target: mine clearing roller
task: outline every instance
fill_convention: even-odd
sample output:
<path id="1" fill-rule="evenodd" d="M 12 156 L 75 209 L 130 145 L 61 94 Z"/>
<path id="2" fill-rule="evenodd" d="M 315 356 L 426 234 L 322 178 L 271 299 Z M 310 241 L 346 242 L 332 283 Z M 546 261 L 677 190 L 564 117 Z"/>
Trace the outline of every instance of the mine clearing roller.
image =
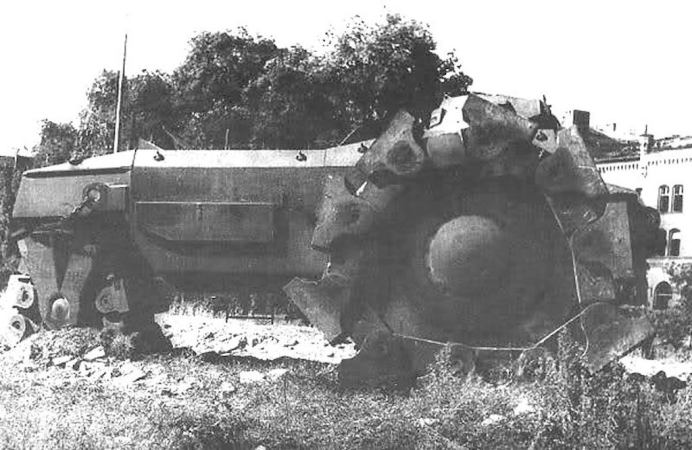
<path id="1" fill-rule="evenodd" d="M 343 361 L 338 375 L 345 384 L 404 382 L 422 373 L 444 346 L 467 372 L 501 356 L 515 356 L 553 345 L 561 329 L 568 329 L 586 348 L 584 357 L 591 370 L 598 370 L 654 334 L 649 322 L 622 304 L 646 304 L 646 258 L 660 248 L 660 217 L 656 211 L 641 204 L 635 192 L 604 184 L 577 126 L 562 129 L 545 102 L 473 94 L 445 99 L 424 128 L 412 114 L 399 111 L 382 135 L 344 176 L 331 176 L 327 180 L 311 244 L 331 258 L 318 282 L 296 278 L 284 288 L 291 299 L 333 343 L 350 336 L 361 347 L 355 358 Z"/>
<path id="2" fill-rule="evenodd" d="M 515 355 L 551 344 L 561 329 L 567 328 L 586 344 L 586 361 L 595 371 L 652 335 L 652 326 L 643 318 L 625 314 L 622 305 L 646 303 L 646 257 L 656 252 L 660 236 L 658 212 L 641 204 L 636 193 L 603 183 L 578 128 L 562 128 L 545 102 L 476 94 L 445 98 L 427 125 L 404 110 L 394 115 L 378 139 L 319 150 L 169 150 L 145 148 L 32 170 L 24 173 L 13 212 L 12 228 L 22 256 L 20 271 L 27 295 L 16 293 L 10 331 L 18 339 L 36 324 L 51 328 L 113 324 L 133 329 L 152 323 L 154 313 L 165 310 L 173 289 L 221 292 L 233 288 L 245 292 L 281 288 L 332 344 L 351 338 L 360 347 L 356 357 L 342 362 L 338 373 L 344 384 L 406 382 L 423 373 L 437 352 L 447 345 L 469 371 L 498 355 Z"/>

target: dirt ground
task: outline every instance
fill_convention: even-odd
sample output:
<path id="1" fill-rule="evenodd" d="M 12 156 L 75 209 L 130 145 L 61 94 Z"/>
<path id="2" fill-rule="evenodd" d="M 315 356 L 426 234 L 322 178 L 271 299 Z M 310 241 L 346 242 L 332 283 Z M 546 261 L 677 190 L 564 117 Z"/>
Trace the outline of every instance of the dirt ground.
<path id="1" fill-rule="evenodd" d="M 248 356 L 263 360 L 275 360 L 283 357 L 336 364 L 345 358 L 349 358 L 355 355 L 355 349 L 353 343 L 348 343 L 331 346 L 317 329 L 285 322 L 279 318 L 273 325 L 267 320 L 253 320 L 229 319 L 227 323 L 224 319 L 201 315 L 195 316 L 166 313 L 157 315 L 156 320 L 175 348 L 188 348 L 198 355 L 211 351 L 221 355 Z"/>

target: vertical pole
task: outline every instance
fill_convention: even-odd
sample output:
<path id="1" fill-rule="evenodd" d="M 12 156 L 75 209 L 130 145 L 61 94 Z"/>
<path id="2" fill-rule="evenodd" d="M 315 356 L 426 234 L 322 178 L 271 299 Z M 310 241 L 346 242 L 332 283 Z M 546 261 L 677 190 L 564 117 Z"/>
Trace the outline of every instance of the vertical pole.
<path id="1" fill-rule="evenodd" d="M 120 136 L 120 120 L 122 105 L 122 97 L 123 85 L 126 61 L 127 43 L 127 34 L 125 34 L 123 52 L 122 68 L 119 74 L 118 86 L 117 101 L 116 110 L 115 133 L 113 152 L 114 153 L 118 152 Z"/>

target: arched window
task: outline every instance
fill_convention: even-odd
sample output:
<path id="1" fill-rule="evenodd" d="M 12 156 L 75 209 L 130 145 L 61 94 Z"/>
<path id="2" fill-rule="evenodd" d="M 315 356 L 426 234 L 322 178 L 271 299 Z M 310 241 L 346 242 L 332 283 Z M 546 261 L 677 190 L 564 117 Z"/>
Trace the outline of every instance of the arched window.
<path id="1" fill-rule="evenodd" d="M 672 297 L 672 289 L 670 284 L 666 282 L 660 282 L 656 287 L 654 291 L 653 308 L 658 310 L 667 309 L 669 305 L 670 301 Z"/>
<path id="2" fill-rule="evenodd" d="M 670 190 L 669 186 L 665 185 L 661 185 L 659 188 L 658 205 L 658 209 L 660 213 L 665 213 L 669 211 L 670 201 Z"/>
<path id="3" fill-rule="evenodd" d="M 668 242 L 668 256 L 680 256 L 680 242 L 681 244 L 680 235 L 680 229 L 672 229 L 669 231 Z"/>
<path id="4" fill-rule="evenodd" d="M 675 185 L 673 188 L 673 212 L 683 212 L 683 185 Z"/>

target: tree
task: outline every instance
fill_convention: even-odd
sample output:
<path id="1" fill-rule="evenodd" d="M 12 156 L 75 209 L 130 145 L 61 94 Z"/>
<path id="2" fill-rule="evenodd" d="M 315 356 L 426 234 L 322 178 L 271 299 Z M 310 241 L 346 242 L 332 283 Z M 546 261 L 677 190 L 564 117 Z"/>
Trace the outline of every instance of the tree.
<path id="1" fill-rule="evenodd" d="M 128 80 L 123 111 L 124 122 L 122 136 L 127 136 L 128 148 L 134 148 L 140 138 L 151 141 L 163 147 L 169 147 L 173 144 L 165 130 L 174 128 L 176 123 L 176 113 L 174 107 L 173 89 L 168 75 L 158 71 L 150 72 L 145 70 L 139 75 Z"/>
<path id="2" fill-rule="evenodd" d="M 80 113 L 79 141 L 78 156 L 91 156 L 112 152 L 115 134 L 115 123 L 118 85 L 118 76 L 117 72 L 103 70 L 100 76 L 96 78 L 87 94 L 87 107 Z"/>
<path id="3" fill-rule="evenodd" d="M 252 146 L 268 148 L 293 148 L 322 147 L 334 140 L 333 131 L 340 127 L 335 117 L 336 106 L 331 103 L 321 76 L 320 60 L 301 47 L 294 47 L 287 50 L 282 50 L 279 55 L 267 62 L 264 73 L 248 86 L 244 96 L 252 116 Z"/>
<path id="4" fill-rule="evenodd" d="M 171 145 L 170 138 L 163 130 L 174 126 L 176 120 L 173 102 L 173 90 L 168 76 L 158 71 L 150 72 L 146 71 L 123 82 L 123 94 L 119 151 L 135 148 L 139 138 L 150 140 L 165 146 Z M 82 111 L 79 130 L 78 151 L 80 156 L 92 156 L 111 152 L 114 144 L 118 81 L 118 73 L 104 70 L 101 75 L 94 81 L 87 95 L 87 107 Z"/>
<path id="5" fill-rule="evenodd" d="M 324 66 L 325 76 L 335 105 L 341 104 L 342 121 L 352 124 L 382 121 L 385 116 L 401 108 L 406 108 L 424 119 L 440 101 L 445 93 L 458 95 L 466 91 L 473 80 L 462 72 L 457 58 L 451 54 L 443 59 L 436 54 L 436 44 L 428 28 L 414 20 L 406 20 L 398 15 L 387 15 L 384 24 L 368 24 L 357 18 L 342 35 L 328 35 L 328 44 L 331 48 L 325 59 Z"/>
<path id="6" fill-rule="evenodd" d="M 356 18 L 342 35 L 328 34 L 327 43 L 322 52 L 317 54 L 300 47 L 279 48 L 272 39 L 249 35 L 245 29 L 224 32 L 202 33 L 192 39 L 190 51 L 183 64 L 170 75 L 146 71 L 125 81 L 122 110 L 120 150 L 133 148 L 139 138 L 150 140 L 164 148 L 179 147 L 179 140 L 172 138 L 171 131 L 193 148 L 320 148 L 337 144 L 354 129 L 361 129 L 360 138 L 376 136 L 378 126 L 392 113 L 405 107 L 424 120 L 445 93 L 464 93 L 473 80 L 462 72 L 458 60 L 451 54 L 443 58 L 437 55 L 435 42 L 427 27 L 413 20 L 406 20 L 396 15 L 388 15 L 383 23 L 370 24 Z M 111 152 L 114 138 L 118 76 L 116 72 L 104 71 L 94 82 L 87 94 L 87 106 L 81 114 L 76 143 L 65 144 L 75 156 L 89 156 Z M 55 160 L 66 160 L 65 149 L 46 148 L 46 152 L 56 151 Z"/>
<path id="7" fill-rule="evenodd" d="M 176 110 L 179 115 L 178 130 L 187 141 L 195 142 L 195 146 L 211 148 L 223 148 L 226 142 L 226 130 L 233 131 L 233 136 L 229 138 L 235 143 L 247 145 L 249 140 L 251 127 L 243 103 L 243 93 L 247 86 L 261 75 L 267 62 L 278 54 L 279 50 L 273 40 L 249 35 L 246 30 L 241 28 L 236 33 L 228 32 L 202 33 L 191 40 L 191 49 L 184 63 L 173 72 L 172 81 L 175 92 Z"/>
<path id="8" fill-rule="evenodd" d="M 74 154 L 77 144 L 78 136 L 78 132 L 72 124 L 66 123 L 58 123 L 47 120 L 43 120 L 40 133 L 41 133 L 39 144 L 34 149 L 35 157 L 34 164 L 38 167 L 46 166 L 61 163 L 67 161 Z"/>

